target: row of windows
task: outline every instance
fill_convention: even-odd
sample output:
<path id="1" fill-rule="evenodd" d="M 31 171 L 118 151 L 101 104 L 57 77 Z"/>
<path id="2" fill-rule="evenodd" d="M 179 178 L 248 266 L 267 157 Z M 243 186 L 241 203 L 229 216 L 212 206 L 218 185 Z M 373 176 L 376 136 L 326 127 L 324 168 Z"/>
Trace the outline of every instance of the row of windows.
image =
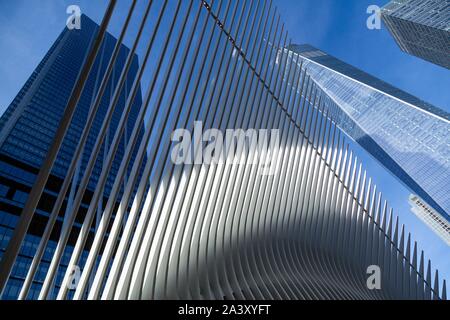
<path id="1" fill-rule="evenodd" d="M 421 207 L 435 222 L 439 224 L 442 228 L 450 233 L 450 227 L 449 223 L 431 210 L 430 209 L 430 208 L 419 200 L 417 201 L 417 205 Z"/>

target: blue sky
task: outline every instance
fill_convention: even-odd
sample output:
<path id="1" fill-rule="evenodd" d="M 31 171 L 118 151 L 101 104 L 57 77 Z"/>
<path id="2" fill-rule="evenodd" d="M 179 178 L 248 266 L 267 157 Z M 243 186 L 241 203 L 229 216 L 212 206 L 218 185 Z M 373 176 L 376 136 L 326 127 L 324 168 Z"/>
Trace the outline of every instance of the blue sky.
<path id="1" fill-rule="evenodd" d="M 272 0 L 279 10 L 288 30 L 293 43 L 308 43 L 387 82 L 424 100 L 450 112 L 450 71 L 401 52 L 384 26 L 379 30 L 369 30 L 366 26 L 366 21 L 369 15 L 365 12 L 368 6 L 374 4 L 383 6 L 388 0 Z M 67 19 L 66 8 L 73 4 L 79 5 L 84 13 L 99 23 L 108 2 L 107 0 L 42 0 L 38 1 L 20 0 L 0 0 L 0 92 L 0 114 L 4 111 L 25 82 L 63 28 Z M 361 150 L 354 146 L 376 183 L 407 226 L 433 263 L 433 267 L 438 267 L 444 277 L 450 280 L 450 249 L 411 213 L 406 199 L 410 192 Z M 109 32 L 117 36 L 120 25 L 114 21 L 122 21 L 127 9 L 126 1 L 120 1 Z M 125 41 L 130 46 L 132 31 Z M 143 1 L 139 1 L 138 7 L 143 8 Z"/>

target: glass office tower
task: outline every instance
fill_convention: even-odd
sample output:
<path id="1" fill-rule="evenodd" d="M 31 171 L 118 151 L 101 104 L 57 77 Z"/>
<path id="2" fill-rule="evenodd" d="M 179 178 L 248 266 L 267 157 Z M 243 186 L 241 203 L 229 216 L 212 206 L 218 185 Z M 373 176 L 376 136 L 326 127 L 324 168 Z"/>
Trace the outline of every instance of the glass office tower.
<path id="1" fill-rule="evenodd" d="M 450 114 L 386 83 L 328 54 L 309 45 L 293 45 L 289 49 L 299 54 L 305 69 L 330 97 L 325 97 L 332 116 L 341 128 L 397 177 L 416 194 L 434 208 L 448 220 L 450 211 L 450 153 Z"/>
<path id="2" fill-rule="evenodd" d="M 401 49 L 406 52 L 443 67 L 450 69 L 450 0 L 393 0 L 386 5 L 382 10 L 383 21 Z"/>
<path id="3" fill-rule="evenodd" d="M 79 73 L 95 39 L 99 26 L 87 17 L 82 15 L 81 30 L 69 30 L 65 28 L 0 119 L 0 257 L 3 255 L 35 179 L 53 139 Z M 54 166 L 41 201 L 23 245 L 7 287 L 4 292 L 3 299 L 16 299 L 25 276 L 38 245 L 49 215 L 62 184 L 86 122 L 88 114 L 99 88 L 117 41 L 112 35 L 107 34 L 93 68 Z M 75 240 L 101 172 L 103 160 L 106 156 L 139 67 L 138 56 L 134 57 L 110 126 L 92 175 L 66 251 L 59 270 L 56 286 L 60 284 Z M 112 75 L 96 116 L 82 159 L 75 174 L 79 183 L 112 98 L 130 50 L 122 44 Z M 124 136 L 118 149 L 104 192 L 105 200 L 109 194 L 125 151 L 125 147 L 133 128 L 142 103 L 140 88 L 130 114 Z M 37 290 L 41 285 L 48 267 L 64 217 L 61 213 L 30 292 L 29 298 L 37 298 Z M 67 207 L 68 197 L 62 208 Z M 83 259 L 88 255 L 85 251 Z"/>

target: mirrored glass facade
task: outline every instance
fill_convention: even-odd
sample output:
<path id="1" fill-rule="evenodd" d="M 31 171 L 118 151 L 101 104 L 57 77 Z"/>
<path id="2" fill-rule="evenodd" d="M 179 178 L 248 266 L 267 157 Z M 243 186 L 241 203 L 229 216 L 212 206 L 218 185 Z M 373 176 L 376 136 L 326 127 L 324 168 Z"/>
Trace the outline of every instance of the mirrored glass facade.
<path id="1" fill-rule="evenodd" d="M 450 206 L 450 137 L 450 115 L 444 111 L 420 100 L 382 81 L 309 45 L 294 45 L 289 48 L 300 55 L 305 69 L 330 97 L 328 103 L 333 111 L 332 116 L 345 131 L 349 135 L 387 168 L 407 186 L 449 220 Z"/>
<path id="2" fill-rule="evenodd" d="M 402 50 L 408 53 L 446 68 L 450 70 L 450 0 L 393 0 L 386 5 L 382 10 L 383 21 Z"/>
<path id="3" fill-rule="evenodd" d="M 4 253 L 36 177 L 51 144 L 80 71 L 94 41 L 99 26 L 87 17 L 83 15 L 80 30 L 64 30 L 58 38 L 0 119 L 0 258 Z M 32 222 L 4 294 L 2 299 L 16 299 L 45 227 L 47 220 L 62 184 L 86 122 L 89 111 L 97 94 L 111 58 L 117 41 L 112 35 L 107 34 L 86 84 L 69 129 L 59 153 L 44 193 Z M 60 284 L 73 248 L 73 244 L 80 229 L 94 190 L 102 170 L 102 166 L 109 149 L 139 67 L 138 57 L 135 55 L 128 73 L 104 143 L 96 163 L 75 224 L 75 229 L 67 247 L 58 272 L 56 287 Z M 85 148 L 82 160 L 75 174 L 78 184 L 85 169 L 94 145 L 130 51 L 126 46 L 122 45 L 110 80 L 102 100 Z M 119 147 L 104 190 L 104 205 L 111 190 L 125 151 L 125 147 L 136 121 L 142 102 L 142 97 L 139 89 L 130 113 L 125 132 Z M 29 294 L 29 298 L 36 298 L 45 276 L 52 254 L 56 247 L 57 231 L 52 236 Z M 63 211 L 54 229 L 60 230 L 63 222 Z M 84 252 L 81 261 L 83 265 L 88 254 Z M 67 197 L 62 209 L 66 207 L 70 197 Z M 93 239 L 92 233 L 89 242 Z"/>

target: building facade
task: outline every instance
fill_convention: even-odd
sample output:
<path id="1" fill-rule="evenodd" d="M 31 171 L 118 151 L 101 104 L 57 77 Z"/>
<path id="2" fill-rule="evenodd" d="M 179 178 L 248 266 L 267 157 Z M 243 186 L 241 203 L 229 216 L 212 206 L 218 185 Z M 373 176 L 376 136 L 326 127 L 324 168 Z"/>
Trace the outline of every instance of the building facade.
<path id="1" fill-rule="evenodd" d="M 65 28 L 0 119 L 0 258 L 4 252 L 41 166 L 52 141 L 79 73 L 89 51 L 99 26 L 83 14 L 80 30 L 70 30 Z M 16 299 L 38 245 L 45 226 L 70 164 L 91 107 L 100 87 L 100 82 L 105 73 L 117 41 L 112 35 L 107 34 L 103 42 L 102 48 L 89 77 L 67 134 L 64 140 L 45 190 L 22 247 L 21 252 L 3 295 L 3 299 Z M 135 55 L 113 115 L 110 127 L 97 159 L 85 196 L 77 217 L 72 237 L 62 259 L 55 284 L 58 289 L 74 244 L 74 237 L 79 231 L 89 205 L 89 200 L 94 191 L 107 153 L 139 67 L 138 59 Z M 108 85 L 101 102 L 80 163 L 76 171 L 76 180 L 80 181 L 90 156 L 120 77 L 122 69 L 130 50 L 122 45 Z M 56 246 L 57 237 L 64 220 L 64 211 L 73 200 L 73 190 L 65 199 L 63 207 L 29 293 L 29 298 L 36 298 Z M 104 192 L 105 202 L 110 192 L 125 150 L 125 146 L 135 122 L 142 103 L 140 89 L 130 113 L 125 135 L 121 140 Z M 83 262 L 86 258 L 88 252 L 83 252 Z"/>
<path id="2" fill-rule="evenodd" d="M 446 244 L 450 246 L 450 223 L 418 197 L 414 195 L 411 195 L 409 200 L 411 207 L 411 211 L 422 221 L 440 237 Z"/>
<path id="3" fill-rule="evenodd" d="M 276 10 L 269 1 L 148 1 L 148 9 L 143 15 L 154 18 L 147 31 L 156 37 L 142 37 L 142 43 L 152 58 L 150 82 L 144 101 L 155 102 L 146 115 L 145 131 L 135 162 L 148 158 L 140 179 L 134 179 L 139 172 L 133 169 L 125 189 L 129 191 L 136 183 L 137 191 L 131 200 L 124 195 L 117 207 L 101 214 L 105 222 L 97 229 L 76 285 L 71 289 L 71 272 L 82 260 L 83 245 L 75 246 L 61 284 L 56 293 L 57 299 L 151 300 L 166 299 L 222 300 L 319 299 L 446 299 L 446 284 L 432 268 L 410 234 L 406 232 L 344 139 L 342 129 L 327 116 L 329 94 L 315 79 L 296 64 L 298 57 L 284 50 L 288 36 Z M 255 153 L 243 151 L 237 162 L 228 157 L 226 163 L 177 163 L 171 156 L 180 154 L 180 141 L 173 141 L 174 131 L 195 132 L 191 140 L 212 142 L 203 151 L 218 154 L 226 150 L 219 137 L 229 131 L 244 133 L 256 129 L 278 132 L 279 143 L 259 154 L 255 164 Z M 39 299 L 53 298 L 44 291 L 58 276 L 47 272 Z M 367 281 L 372 270 L 379 270 L 379 286 Z M 194 130 L 201 121 L 205 137 L 199 137 Z M 195 159 L 202 157 L 203 147 L 193 149 Z M 79 232 L 77 243 L 87 238 L 87 233 Z M 95 199 L 89 205 L 95 207 L 101 200 Z M 159 39 L 157 45 L 151 46 L 153 39 Z M 105 227 L 112 221 L 111 230 Z"/>
<path id="4" fill-rule="evenodd" d="M 450 0 L 392 0 L 387 5 L 382 8 L 382 17 L 385 24 L 397 43 L 401 49 L 405 52 L 423 59 L 440 66 L 450 69 Z"/>
<path id="5" fill-rule="evenodd" d="M 349 136 L 350 136 L 391 172 L 403 183 L 449 220 L 450 204 L 449 192 L 450 166 L 450 114 L 388 84 L 328 54 L 309 45 L 293 45 L 290 49 L 301 56 L 303 66 L 330 98 L 328 102 L 332 116 Z"/>

